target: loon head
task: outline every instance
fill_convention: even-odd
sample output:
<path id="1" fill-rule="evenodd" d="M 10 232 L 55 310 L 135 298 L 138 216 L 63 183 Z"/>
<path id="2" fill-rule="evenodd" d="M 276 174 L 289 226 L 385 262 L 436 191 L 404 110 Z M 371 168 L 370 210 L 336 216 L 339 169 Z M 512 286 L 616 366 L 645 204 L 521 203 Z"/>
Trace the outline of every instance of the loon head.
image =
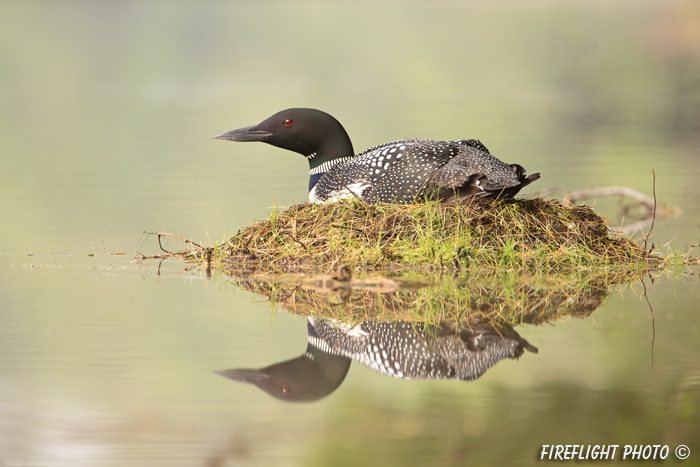
<path id="1" fill-rule="evenodd" d="M 277 113 L 256 125 L 237 129 L 212 137 L 218 139 L 243 142 L 252 141 L 259 141 L 302 154 L 310 160 L 315 158 L 327 160 L 354 155 L 351 141 L 346 131 L 336 119 L 327 113 L 315 109 L 305 108 L 291 108 Z"/>

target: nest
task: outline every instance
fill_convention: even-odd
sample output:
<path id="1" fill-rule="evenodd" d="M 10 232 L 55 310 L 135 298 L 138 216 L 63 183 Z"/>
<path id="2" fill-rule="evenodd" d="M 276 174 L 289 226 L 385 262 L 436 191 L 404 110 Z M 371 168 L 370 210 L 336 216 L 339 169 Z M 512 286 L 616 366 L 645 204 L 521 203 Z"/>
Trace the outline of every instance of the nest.
<path id="1" fill-rule="evenodd" d="M 523 267 L 533 269 L 557 270 L 583 266 L 604 266 L 639 263 L 650 259 L 646 251 L 632 238 L 612 233 L 604 219 L 585 206 L 567 206 L 540 198 L 499 200 L 474 198 L 460 203 L 430 202 L 412 205 L 368 204 L 355 200 L 323 205 L 302 204 L 272 211 L 268 219 L 256 222 L 214 249 L 211 261 L 220 260 L 225 268 L 236 274 L 255 271 L 282 273 L 302 273 L 308 271 L 331 271 L 340 263 L 352 268 L 386 272 L 408 267 L 463 269 L 471 267 L 502 268 Z"/>

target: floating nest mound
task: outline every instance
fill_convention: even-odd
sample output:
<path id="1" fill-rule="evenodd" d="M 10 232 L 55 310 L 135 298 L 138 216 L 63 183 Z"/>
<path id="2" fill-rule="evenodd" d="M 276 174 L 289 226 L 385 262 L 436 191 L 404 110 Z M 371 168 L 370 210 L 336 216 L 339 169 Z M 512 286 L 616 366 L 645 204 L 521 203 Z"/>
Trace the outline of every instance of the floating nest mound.
<path id="1" fill-rule="evenodd" d="M 646 251 L 631 238 L 611 233 L 605 220 L 588 207 L 565 206 L 558 202 L 537 198 L 502 200 L 472 199 L 459 203 L 429 202 L 411 205 L 381 204 L 367 204 L 357 200 L 322 205 L 302 204 L 271 211 L 268 219 L 256 222 L 210 252 L 210 262 L 220 261 L 225 269 L 239 276 L 248 272 L 301 273 L 309 271 L 332 271 L 340 263 L 351 268 L 387 272 L 398 269 L 419 267 L 460 269 L 473 267 L 508 268 L 522 267 L 543 270 L 556 270 L 590 266 L 632 265 L 651 260 Z"/>

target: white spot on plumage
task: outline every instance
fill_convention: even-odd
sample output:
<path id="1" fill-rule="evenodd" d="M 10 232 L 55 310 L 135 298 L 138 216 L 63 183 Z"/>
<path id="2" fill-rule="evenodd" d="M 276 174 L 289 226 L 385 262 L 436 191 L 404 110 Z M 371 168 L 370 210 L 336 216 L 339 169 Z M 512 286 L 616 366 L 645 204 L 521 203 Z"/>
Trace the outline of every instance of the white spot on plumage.
<path id="1" fill-rule="evenodd" d="M 363 338 L 369 336 L 369 332 L 368 334 L 365 330 L 364 331 L 361 324 L 357 324 L 359 325 L 354 326 L 349 330 L 345 333 L 349 336 L 354 337 L 361 337 Z"/>

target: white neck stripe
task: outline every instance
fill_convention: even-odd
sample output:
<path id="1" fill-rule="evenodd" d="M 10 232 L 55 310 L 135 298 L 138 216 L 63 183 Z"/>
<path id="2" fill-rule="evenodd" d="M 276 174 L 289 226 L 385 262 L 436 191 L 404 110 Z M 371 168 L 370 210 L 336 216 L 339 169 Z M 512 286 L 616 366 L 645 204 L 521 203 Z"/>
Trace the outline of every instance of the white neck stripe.
<path id="1" fill-rule="evenodd" d="M 341 158 L 335 158 L 337 159 L 332 159 L 328 161 L 324 162 L 315 168 L 310 170 L 309 173 L 310 175 L 314 175 L 327 172 L 332 169 L 335 165 L 343 159 Z"/>

